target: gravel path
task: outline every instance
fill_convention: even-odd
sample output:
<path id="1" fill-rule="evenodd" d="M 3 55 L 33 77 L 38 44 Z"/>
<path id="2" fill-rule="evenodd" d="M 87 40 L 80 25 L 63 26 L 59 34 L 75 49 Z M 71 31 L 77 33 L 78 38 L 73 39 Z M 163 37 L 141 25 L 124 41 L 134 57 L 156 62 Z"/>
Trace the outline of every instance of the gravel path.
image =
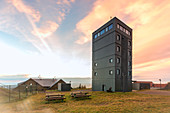
<path id="1" fill-rule="evenodd" d="M 160 95 L 165 95 L 170 96 L 170 91 L 166 91 L 158 90 L 147 90 L 143 91 L 138 91 L 135 93 L 147 94 Z"/>

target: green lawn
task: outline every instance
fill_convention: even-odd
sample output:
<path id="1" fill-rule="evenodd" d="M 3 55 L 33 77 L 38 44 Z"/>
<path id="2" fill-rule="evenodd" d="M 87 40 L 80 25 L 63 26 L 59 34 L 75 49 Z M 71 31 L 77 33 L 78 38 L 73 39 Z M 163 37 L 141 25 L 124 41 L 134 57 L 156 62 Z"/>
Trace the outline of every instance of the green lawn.
<path id="1" fill-rule="evenodd" d="M 91 96 L 92 95 L 90 99 L 72 99 L 70 96 L 70 92 L 62 92 L 60 93 L 65 94 L 66 99 L 65 102 L 60 102 L 56 101 L 48 103 L 43 99 L 45 99 L 45 95 L 44 93 L 40 93 L 29 97 L 28 98 L 21 101 L 15 102 L 10 103 L 0 104 L 0 108 L 4 113 L 9 112 L 16 112 L 22 113 L 26 112 L 41 113 L 55 113 L 59 112 L 64 113 L 64 112 L 83 113 L 87 113 L 85 112 L 92 113 L 109 113 L 118 112 L 133 113 L 131 112 L 138 113 L 144 113 L 142 112 L 148 113 L 152 112 L 153 113 L 160 113 L 158 112 L 165 113 L 170 113 L 170 96 L 152 95 L 139 94 L 132 92 L 128 92 L 124 93 L 120 92 L 113 93 L 101 92 L 90 92 Z"/>

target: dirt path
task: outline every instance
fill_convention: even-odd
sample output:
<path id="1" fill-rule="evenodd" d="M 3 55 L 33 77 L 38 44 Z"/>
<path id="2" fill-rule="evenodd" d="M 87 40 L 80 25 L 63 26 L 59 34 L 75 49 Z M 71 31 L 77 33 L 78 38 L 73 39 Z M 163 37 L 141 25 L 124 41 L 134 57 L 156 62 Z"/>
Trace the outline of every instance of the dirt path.
<path id="1" fill-rule="evenodd" d="M 165 95 L 170 96 L 170 91 L 166 91 L 158 90 L 147 90 L 143 91 L 138 91 L 135 93 L 147 94 L 160 95 Z"/>

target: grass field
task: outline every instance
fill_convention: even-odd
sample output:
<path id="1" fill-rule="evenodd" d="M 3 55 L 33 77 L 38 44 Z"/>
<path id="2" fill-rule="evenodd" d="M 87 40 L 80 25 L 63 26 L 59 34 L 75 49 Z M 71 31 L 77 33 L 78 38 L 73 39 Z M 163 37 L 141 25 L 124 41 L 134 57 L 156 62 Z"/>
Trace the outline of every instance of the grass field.
<path id="1" fill-rule="evenodd" d="M 57 112 L 63 113 L 67 112 L 80 113 L 87 113 L 85 112 L 92 113 L 111 113 L 115 112 L 134 113 L 144 113 L 142 112 L 148 113 L 152 112 L 153 113 L 159 113 L 157 112 L 166 113 L 170 113 L 170 96 L 156 95 L 152 95 L 140 94 L 133 92 L 128 92 L 124 93 L 120 92 L 113 93 L 101 92 L 90 92 L 91 96 L 92 95 L 90 99 L 72 99 L 70 96 L 70 92 L 62 92 L 60 93 L 65 94 L 66 99 L 65 102 L 60 102 L 56 101 L 48 103 L 43 99 L 45 99 L 45 95 L 44 93 L 40 93 L 29 97 L 28 98 L 21 101 L 9 103 L 6 103 L 0 104 L 0 107 L 1 113 L 52 113 L 59 113 Z"/>

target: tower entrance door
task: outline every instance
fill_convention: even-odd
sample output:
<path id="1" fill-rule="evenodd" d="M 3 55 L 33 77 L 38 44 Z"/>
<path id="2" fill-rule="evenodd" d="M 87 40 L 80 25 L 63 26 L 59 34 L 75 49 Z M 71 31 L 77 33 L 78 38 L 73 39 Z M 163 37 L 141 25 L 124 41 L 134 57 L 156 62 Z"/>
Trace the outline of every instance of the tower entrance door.
<path id="1" fill-rule="evenodd" d="M 102 91 L 105 91 L 105 85 L 103 83 L 102 87 Z"/>

